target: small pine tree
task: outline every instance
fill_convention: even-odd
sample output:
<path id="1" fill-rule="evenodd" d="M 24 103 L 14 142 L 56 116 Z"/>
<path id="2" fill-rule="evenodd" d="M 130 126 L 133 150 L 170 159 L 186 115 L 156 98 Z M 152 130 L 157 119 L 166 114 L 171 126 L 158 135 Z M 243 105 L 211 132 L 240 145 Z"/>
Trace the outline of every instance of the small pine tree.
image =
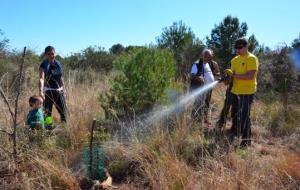
<path id="1" fill-rule="evenodd" d="M 127 54 L 122 55 L 113 62 L 118 73 L 113 79 L 110 91 L 100 95 L 101 104 L 105 111 L 107 119 L 111 119 L 115 116 L 129 116 L 134 113 L 140 113 L 150 109 L 158 101 L 163 99 L 165 95 L 165 91 L 169 86 L 175 75 L 175 65 L 172 54 L 166 50 L 160 50 L 153 48 L 138 48 Z"/>

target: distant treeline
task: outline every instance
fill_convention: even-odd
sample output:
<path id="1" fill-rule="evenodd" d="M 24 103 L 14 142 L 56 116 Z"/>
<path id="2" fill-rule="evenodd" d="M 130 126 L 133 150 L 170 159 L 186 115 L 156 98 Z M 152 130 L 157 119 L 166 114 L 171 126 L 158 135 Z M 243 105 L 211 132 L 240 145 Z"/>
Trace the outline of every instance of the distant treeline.
<path id="1" fill-rule="evenodd" d="M 237 17 L 227 16 L 211 30 L 211 34 L 207 36 L 205 40 L 200 40 L 188 26 L 181 21 L 175 22 L 170 26 L 163 29 L 161 35 L 156 38 L 156 43 L 148 47 L 144 46 L 128 46 L 126 47 L 121 44 L 116 44 L 107 50 L 99 46 L 91 46 L 78 53 L 72 53 L 70 56 L 62 57 L 58 54 L 56 58 L 62 62 L 66 70 L 89 71 L 94 71 L 100 74 L 106 74 L 113 70 L 114 66 L 114 61 L 121 55 L 128 54 L 137 49 L 150 48 L 167 50 L 172 54 L 175 62 L 176 80 L 187 81 L 189 72 L 192 62 L 198 59 L 203 48 L 211 48 L 214 52 L 214 57 L 222 69 L 229 67 L 230 60 L 235 56 L 234 43 L 239 37 L 246 37 L 249 42 L 249 50 L 258 56 L 261 63 L 261 66 L 264 71 L 259 79 L 262 82 L 261 89 L 274 88 L 273 81 L 281 81 L 282 75 L 277 73 L 284 73 L 284 77 L 294 81 L 297 80 L 296 71 L 289 59 L 289 54 L 293 48 L 300 48 L 300 37 L 296 38 L 290 45 L 283 45 L 277 49 L 273 50 L 260 44 L 257 40 L 254 34 L 248 35 L 248 25 L 244 22 L 240 22 Z M 13 50 L 9 50 L 9 41 L 0 29 L 0 77 L 6 73 L 12 73 L 17 69 L 21 53 Z M 27 53 L 28 67 L 38 68 L 38 64 L 42 61 L 44 55 L 38 55 L 34 52 L 29 50 Z"/>

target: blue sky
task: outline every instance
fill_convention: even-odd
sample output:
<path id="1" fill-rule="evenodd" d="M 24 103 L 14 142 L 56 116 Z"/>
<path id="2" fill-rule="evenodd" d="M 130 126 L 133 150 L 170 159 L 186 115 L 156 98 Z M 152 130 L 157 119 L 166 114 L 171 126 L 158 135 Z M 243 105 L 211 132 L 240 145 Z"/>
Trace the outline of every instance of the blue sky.
<path id="1" fill-rule="evenodd" d="M 217 0 L 213 1 L 205 0 L 84 0 L 45 0 L 41 1 L 35 0 L 0 0 L 1 9 L 0 14 L 0 29 L 4 32 L 4 36 L 10 40 L 10 48 L 22 49 L 22 47 L 27 46 L 39 53 L 43 52 L 44 47 L 50 44 L 54 46 L 59 54 L 68 55 L 72 52 L 78 52 L 91 45 L 101 46 L 108 50 L 113 44 L 120 43 L 125 46 L 130 45 L 144 45 L 156 42 L 156 37 L 160 35 L 163 28 L 172 25 L 173 22 L 181 20 L 192 29 L 196 36 L 202 40 L 208 35 L 216 24 L 219 24 L 226 15 L 231 15 L 239 18 L 239 21 L 248 23 L 248 36 L 254 34 L 260 43 L 273 48 L 284 42 L 290 45 L 291 41 L 299 36 L 300 30 L 300 0 L 273 1 L 269 0 L 254 0 L 250 1 L 232 0 Z"/>

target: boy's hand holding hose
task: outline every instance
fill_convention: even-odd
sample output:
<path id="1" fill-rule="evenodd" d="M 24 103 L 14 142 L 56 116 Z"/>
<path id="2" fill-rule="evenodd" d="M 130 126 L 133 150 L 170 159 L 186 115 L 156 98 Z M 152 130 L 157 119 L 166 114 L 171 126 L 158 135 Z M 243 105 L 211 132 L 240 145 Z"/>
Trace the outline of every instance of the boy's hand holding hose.
<path id="1" fill-rule="evenodd" d="M 226 69 L 225 71 L 224 69 L 224 73 L 229 76 L 231 76 L 235 73 L 230 69 Z"/>
<path id="2" fill-rule="evenodd" d="M 224 69 L 224 74 L 219 80 L 220 84 L 222 82 L 226 85 L 228 85 L 230 81 L 232 76 L 233 76 L 234 72 L 230 69 L 226 69 L 225 71 Z"/>

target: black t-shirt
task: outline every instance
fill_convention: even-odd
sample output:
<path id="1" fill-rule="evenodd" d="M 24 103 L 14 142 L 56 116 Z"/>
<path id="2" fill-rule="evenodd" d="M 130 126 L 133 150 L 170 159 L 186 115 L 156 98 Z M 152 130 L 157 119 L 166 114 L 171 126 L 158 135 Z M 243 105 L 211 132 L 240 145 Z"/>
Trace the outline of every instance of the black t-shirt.
<path id="1" fill-rule="evenodd" d="M 44 86 L 50 88 L 57 89 L 61 87 L 62 85 L 63 65 L 62 67 L 62 65 L 59 61 L 55 60 L 52 62 L 50 64 L 48 60 L 45 60 L 41 63 L 40 68 L 42 68 L 44 70 L 45 76 Z"/>

